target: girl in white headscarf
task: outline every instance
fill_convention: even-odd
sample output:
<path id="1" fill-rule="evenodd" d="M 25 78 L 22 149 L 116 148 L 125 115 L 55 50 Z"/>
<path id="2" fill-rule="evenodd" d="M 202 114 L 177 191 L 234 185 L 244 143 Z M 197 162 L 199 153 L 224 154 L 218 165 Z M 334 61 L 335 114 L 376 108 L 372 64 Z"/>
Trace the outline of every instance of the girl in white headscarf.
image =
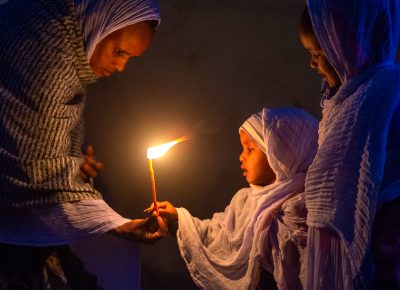
<path id="1" fill-rule="evenodd" d="M 240 128 L 240 138 L 243 148 L 240 158 L 243 174 L 250 186 L 237 192 L 224 212 L 215 213 L 211 219 L 201 220 L 193 216 L 184 208 L 175 208 L 168 202 L 159 202 L 159 214 L 168 218 L 170 228 L 177 226 L 177 238 L 182 257 L 185 261 L 193 279 L 198 286 L 204 289 L 254 289 L 257 285 L 261 267 L 272 273 L 279 289 L 293 290 L 302 288 L 304 272 L 303 261 L 306 233 L 305 220 L 306 216 L 303 192 L 306 171 L 314 156 L 317 146 L 317 121 L 303 110 L 292 108 L 265 109 L 249 118 Z"/>
<path id="2" fill-rule="evenodd" d="M 156 0 L 58 0 L 46 1 L 32 0 L 22 1 L 10 0 L 0 2 L 0 130 L 0 289 L 9 289 L 22 285 L 30 289 L 47 289 L 68 286 L 77 289 L 91 289 L 96 281 L 84 285 L 80 276 L 81 265 L 72 257 L 67 246 L 73 242 L 99 234 L 111 232 L 120 237 L 143 242 L 154 241 L 164 234 L 162 218 L 156 218 L 161 228 L 153 233 L 147 230 L 147 220 L 131 220 L 122 217 L 108 206 L 93 186 L 80 178 L 79 169 L 83 159 L 81 148 L 83 141 L 83 112 L 85 104 L 85 87 L 89 83 L 118 71 L 122 71 L 129 59 L 141 55 L 149 46 L 160 18 Z M 47 257 L 58 259 L 62 263 L 56 263 Z M 69 271 L 59 269 L 69 265 Z M 136 253 L 131 259 L 139 260 Z M 115 287 L 122 289 L 114 280 Z M 26 264 L 26 259 L 33 263 Z"/>

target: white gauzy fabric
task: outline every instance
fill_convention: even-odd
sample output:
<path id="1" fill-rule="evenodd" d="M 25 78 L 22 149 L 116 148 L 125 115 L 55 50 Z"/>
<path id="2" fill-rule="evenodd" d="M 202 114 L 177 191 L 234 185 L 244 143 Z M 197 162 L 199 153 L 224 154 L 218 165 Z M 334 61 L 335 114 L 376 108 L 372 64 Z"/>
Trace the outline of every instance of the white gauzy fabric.
<path id="1" fill-rule="evenodd" d="M 314 161 L 309 170 L 306 183 L 306 198 L 308 213 L 308 225 L 319 228 L 330 226 L 338 234 L 344 249 L 339 250 L 343 255 L 337 259 L 341 262 L 333 266 L 340 272 L 344 269 L 350 270 L 342 276 L 343 280 L 338 289 L 354 289 L 353 283 L 364 284 L 366 277 L 372 269 L 366 269 L 364 275 L 360 273 L 362 264 L 368 259 L 368 251 L 371 244 L 371 233 L 377 205 L 381 202 L 393 199 L 400 196 L 400 191 L 389 190 L 387 194 L 381 196 L 379 193 L 383 177 L 386 155 L 387 138 L 392 117 L 400 99 L 400 70 L 398 66 L 389 62 L 374 67 L 358 77 L 346 83 L 333 98 L 324 102 L 323 119 L 320 125 L 319 134 L 319 150 Z M 326 271 L 319 260 L 312 259 L 308 262 L 309 274 L 314 273 L 309 279 L 308 289 L 321 289 L 321 278 Z M 323 252 L 312 252 L 319 247 L 317 234 L 311 230 L 308 247 L 311 256 L 318 258 L 327 254 Z M 324 289 L 336 289 L 331 283 L 327 282 L 332 288 L 324 284 Z"/>
<path id="2" fill-rule="evenodd" d="M 89 61 L 97 44 L 108 35 L 115 31 L 142 21 L 153 20 L 160 22 L 161 18 L 160 17 L 158 5 L 155 0 L 119 0 L 115 1 L 101 0 L 74 0 L 77 7 L 77 14 L 82 24 L 83 28 L 86 50 L 88 59 Z"/>
<path id="3" fill-rule="evenodd" d="M 324 101 L 323 117 L 319 128 L 319 149 L 307 175 L 305 191 L 309 226 L 307 272 L 307 289 L 368 289 L 371 285 L 373 266 L 371 262 L 371 234 L 377 206 L 382 202 L 396 198 L 400 195 L 395 185 L 390 185 L 381 193 L 382 182 L 386 173 L 397 168 L 385 168 L 388 156 L 388 138 L 395 111 L 399 109 L 400 91 L 400 68 L 393 63 L 399 38 L 400 4 L 399 0 L 382 0 L 378 1 L 360 0 L 351 1 L 343 0 L 308 0 L 309 10 L 315 33 L 324 51 L 343 82 L 342 86 L 332 98 Z"/>
<path id="4" fill-rule="evenodd" d="M 287 271 L 282 268 L 299 267 L 289 263 L 285 263 L 288 249 L 282 248 L 282 243 L 292 240 L 295 244 L 300 245 L 301 237 L 305 238 L 305 229 L 300 225 L 305 223 L 305 212 L 301 216 L 292 218 L 295 222 L 285 224 L 284 220 L 278 212 L 296 212 L 294 204 L 304 187 L 305 173 L 316 151 L 317 145 L 317 121 L 305 112 L 299 109 L 265 109 L 260 113 L 254 115 L 240 127 L 247 132 L 253 139 L 260 139 L 257 135 L 262 134 L 263 144 L 271 167 L 277 176 L 277 180 L 272 184 L 262 187 L 253 186 L 239 190 L 226 208 L 224 212 L 215 213 L 212 219 L 200 220 L 194 217 L 184 208 L 177 208 L 179 226 L 177 234 L 179 248 L 193 279 L 199 287 L 206 289 L 253 289 L 258 281 L 257 276 L 261 266 L 274 273 L 274 277 L 280 289 L 302 289 L 299 273 L 293 275 L 295 271 Z M 253 132 L 247 130 L 252 127 L 258 127 Z M 284 206 L 285 202 L 289 205 Z"/>
<path id="5" fill-rule="evenodd" d="M 103 199 L 97 200 L 85 200 L 69 203 L 64 203 L 51 206 L 24 208 L 0 208 L 0 242 L 19 245 L 43 246 L 60 245 L 64 245 L 81 239 L 86 238 L 90 235 L 103 234 L 131 220 L 122 217 L 107 205 Z"/>
<path id="6" fill-rule="evenodd" d="M 70 245 L 72 249 L 84 263 L 87 270 L 96 275 L 98 284 L 108 290 L 140 289 L 140 246 L 135 242 L 112 237 L 106 233 L 122 225 L 130 220 L 122 217 L 106 204 L 103 199 L 85 200 L 69 203 L 65 203 L 49 206 L 25 208 L 0 208 L 0 243 L 36 246 Z"/>

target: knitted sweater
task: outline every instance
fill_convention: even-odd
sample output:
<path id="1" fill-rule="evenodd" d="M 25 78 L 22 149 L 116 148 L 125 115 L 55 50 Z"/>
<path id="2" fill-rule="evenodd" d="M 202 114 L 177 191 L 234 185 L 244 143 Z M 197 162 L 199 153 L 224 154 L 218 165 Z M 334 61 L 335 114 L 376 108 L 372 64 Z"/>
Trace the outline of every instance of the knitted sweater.
<path id="1" fill-rule="evenodd" d="M 83 114 L 85 99 L 85 84 L 94 81 L 95 77 L 88 64 L 84 48 L 84 44 L 80 26 L 76 18 L 74 4 L 72 0 L 12 0 L 0 7 L 0 188 L 0 206 L 46 205 L 88 199 L 98 199 L 102 196 L 90 186 L 82 181 L 79 176 L 79 170 L 82 160 L 81 146 L 82 142 Z"/>

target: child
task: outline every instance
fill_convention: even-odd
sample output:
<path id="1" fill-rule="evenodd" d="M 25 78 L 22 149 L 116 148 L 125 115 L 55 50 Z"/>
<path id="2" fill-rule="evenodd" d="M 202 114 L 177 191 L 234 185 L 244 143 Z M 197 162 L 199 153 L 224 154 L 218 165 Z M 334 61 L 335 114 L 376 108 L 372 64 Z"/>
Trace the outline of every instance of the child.
<path id="1" fill-rule="evenodd" d="M 396 273 L 400 268 L 398 247 L 400 230 L 395 213 L 399 207 L 400 185 L 400 111 L 399 68 L 394 62 L 399 33 L 400 7 L 398 1 L 391 0 L 373 1 L 352 1 L 350 7 L 348 1 L 316 1 L 308 0 L 311 19 L 305 11 L 300 29 L 300 39 L 312 56 L 311 66 L 323 75 L 328 88 L 323 97 L 323 118 L 320 124 L 319 149 L 307 175 L 305 195 L 308 212 L 307 222 L 309 226 L 307 250 L 307 268 L 306 289 L 371 289 L 374 284 L 377 289 L 399 289 L 400 283 L 396 279 Z M 373 261 L 371 248 L 375 250 L 375 261 Z M 375 226 L 373 239 L 371 228 Z"/>
<path id="2" fill-rule="evenodd" d="M 311 60 L 310 61 L 310 67 L 318 73 L 322 78 L 322 93 L 321 106 L 323 107 L 324 100 L 331 98 L 337 91 L 341 84 L 341 81 L 337 73 L 328 60 L 325 53 L 322 49 L 314 32 L 309 14 L 306 6 L 302 14 L 300 23 L 299 28 L 299 37 L 301 42 L 305 49 L 309 52 Z"/>
<path id="3" fill-rule="evenodd" d="M 254 289 L 258 282 L 258 275 L 262 267 L 273 274 L 279 289 L 302 289 L 304 269 L 303 260 L 306 233 L 305 220 L 306 214 L 303 197 L 305 174 L 314 156 L 317 146 L 317 121 L 302 109 L 286 108 L 284 109 L 265 109 L 249 118 L 240 128 L 240 138 L 243 148 L 240 158 L 243 174 L 250 186 L 237 192 L 224 212 L 215 213 L 211 219 L 200 220 L 194 217 L 184 208 L 175 208 L 168 202 L 158 202 L 160 215 L 168 220 L 170 231 L 173 226 L 177 226 L 177 237 L 179 248 L 193 279 L 199 287 L 206 289 Z"/>

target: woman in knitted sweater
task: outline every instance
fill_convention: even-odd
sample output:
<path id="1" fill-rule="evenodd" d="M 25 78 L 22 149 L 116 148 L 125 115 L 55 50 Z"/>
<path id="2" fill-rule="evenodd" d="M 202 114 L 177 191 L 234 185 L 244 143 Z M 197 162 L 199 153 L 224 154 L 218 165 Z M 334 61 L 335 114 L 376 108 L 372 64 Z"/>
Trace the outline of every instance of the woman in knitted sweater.
<path id="1" fill-rule="evenodd" d="M 110 1 L 78 0 L 9 0 L 0 2 L 0 221 L 0 289 L 12 289 L 18 284 L 30 289 L 42 289 L 59 288 L 66 283 L 72 288 L 87 289 L 74 283 L 80 278 L 64 269 L 62 256 L 73 256 L 64 245 L 92 235 L 110 232 L 120 237 L 141 242 L 152 242 L 165 235 L 165 225 L 160 217 L 132 220 L 121 217 L 108 206 L 97 191 L 80 177 L 79 168 L 82 163 L 83 115 L 85 100 L 85 86 L 99 78 L 108 76 L 117 71 L 122 71 L 130 58 L 139 56 L 149 47 L 155 30 L 160 20 L 157 4 L 152 0 Z M 61 260 L 61 269 L 46 272 L 45 264 L 50 255 Z M 57 273 L 58 282 L 52 281 L 50 272 Z M 20 267 L 24 260 L 32 261 L 31 265 Z M 149 230 L 149 223 L 158 225 L 156 230 Z"/>

